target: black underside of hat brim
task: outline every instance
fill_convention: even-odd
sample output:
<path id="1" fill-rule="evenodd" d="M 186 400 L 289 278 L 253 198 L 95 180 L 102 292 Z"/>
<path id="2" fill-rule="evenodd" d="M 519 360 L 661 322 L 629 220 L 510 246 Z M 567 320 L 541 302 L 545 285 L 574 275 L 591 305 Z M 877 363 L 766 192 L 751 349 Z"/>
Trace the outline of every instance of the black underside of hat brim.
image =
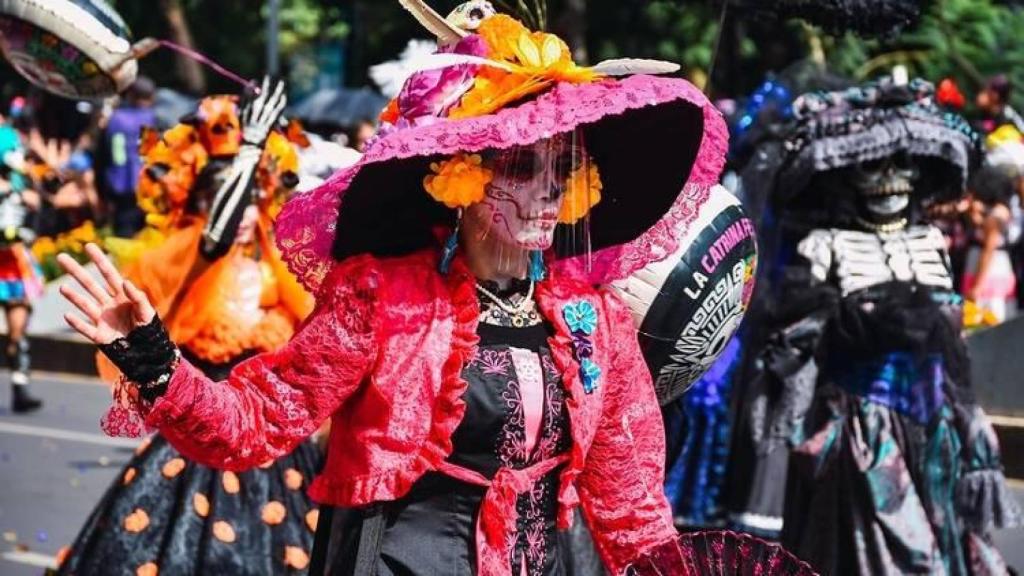
<path id="1" fill-rule="evenodd" d="M 595 251 L 635 240 L 665 215 L 684 188 L 699 152 L 704 132 L 703 110 L 683 100 L 676 101 L 635 109 L 581 127 L 588 151 L 600 170 L 603 184 L 602 201 L 592 211 L 589 219 L 589 249 Z M 364 166 L 348 188 L 339 211 L 333 251 L 335 259 L 340 260 L 354 255 L 368 253 L 382 257 L 404 255 L 437 244 L 433 231 L 437 226 L 452 226 L 455 212 L 432 200 L 423 188 L 423 179 L 428 173 L 430 163 L 445 157 L 433 156 L 388 161 Z M 558 242 L 558 258 L 581 254 L 588 249 L 587 244 Z M 561 229 L 557 234 L 573 234 L 571 230 Z"/>

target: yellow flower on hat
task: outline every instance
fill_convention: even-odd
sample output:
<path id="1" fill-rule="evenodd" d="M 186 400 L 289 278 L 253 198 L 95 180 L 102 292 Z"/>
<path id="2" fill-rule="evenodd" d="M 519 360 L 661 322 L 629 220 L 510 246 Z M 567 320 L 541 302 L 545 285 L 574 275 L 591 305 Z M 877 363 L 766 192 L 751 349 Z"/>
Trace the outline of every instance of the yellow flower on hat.
<path id="1" fill-rule="evenodd" d="M 559 222 L 565 224 L 574 224 L 589 213 L 591 209 L 601 201 L 601 193 L 603 186 L 596 163 L 589 162 L 576 169 L 567 180 L 565 197 L 562 204 L 559 215 Z"/>
<path id="2" fill-rule="evenodd" d="M 543 90 L 556 82 L 586 83 L 596 79 L 600 76 L 588 68 L 578 66 L 573 62 L 571 52 L 567 44 L 556 35 L 540 32 L 532 32 L 516 20 L 506 15 L 499 14 L 484 20 L 477 32 L 488 46 L 490 59 L 500 61 L 512 66 L 508 70 L 486 67 L 478 73 L 473 86 L 463 97 L 459 105 L 450 111 L 449 118 L 468 118 L 489 114 L 511 103 Z"/>
<path id="3" fill-rule="evenodd" d="M 525 68 L 545 70 L 568 61 L 572 62 L 568 57 L 568 47 L 555 35 L 542 33 L 530 34 L 524 32 L 520 34 L 514 44 L 514 52 L 517 60 Z"/>
<path id="4" fill-rule="evenodd" d="M 424 188 L 435 200 L 450 208 L 464 208 L 476 203 L 483 199 L 487 185 L 493 180 L 494 172 L 483 166 L 481 155 L 476 154 L 457 154 L 447 161 L 431 164 L 432 173 L 424 178 Z"/>
<path id="5" fill-rule="evenodd" d="M 480 25 L 477 32 L 487 44 L 490 50 L 489 57 L 496 60 L 511 61 L 515 58 L 515 45 L 521 34 L 528 34 L 529 30 L 519 21 L 505 14 L 497 14 L 484 20 Z"/>

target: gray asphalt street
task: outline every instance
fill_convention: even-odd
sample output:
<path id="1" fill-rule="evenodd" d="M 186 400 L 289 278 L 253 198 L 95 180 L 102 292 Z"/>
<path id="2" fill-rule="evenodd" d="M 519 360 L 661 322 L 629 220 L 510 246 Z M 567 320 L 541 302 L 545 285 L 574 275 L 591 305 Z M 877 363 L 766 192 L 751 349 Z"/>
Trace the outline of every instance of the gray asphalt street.
<path id="1" fill-rule="evenodd" d="M 0 576 L 40 575 L 61 547 L 71 542 L 97 500 L 129 458 L 137 441 L 105 437 L 99 427 L 99 420 L 109 402 L 109 391 L 94 380 L 70 377 L 41 379 L 33 389 L 47 402 L 42 411 L 29 416 L 14 416 L 9 412 L 5 377 L 0 377 L 0 468 L 0 536 Z"/>
<path id="2" fill-rule="evenodd" d="M 97 500 L 131 455 L 137 441 L 106 438 L 100 430 L 98 422 L 109 401 L 109 394 L 106 388 L 89 379 L 53 376 L 40 379 L 35 389 L 47 403 L 41 412 L 28 416 L 13 416 L 8 409 L 6 378 L 0 377 L 0 487 L 0 576 L 31 576 L 41 574 L 60 548 L 72 540 Z M 1024 568 L 1024 529 L 997 535 L 998 544 L 1012 565 Z M 1024 502 L 1024 483 L 1014 483 L 1014 492 Z"/>

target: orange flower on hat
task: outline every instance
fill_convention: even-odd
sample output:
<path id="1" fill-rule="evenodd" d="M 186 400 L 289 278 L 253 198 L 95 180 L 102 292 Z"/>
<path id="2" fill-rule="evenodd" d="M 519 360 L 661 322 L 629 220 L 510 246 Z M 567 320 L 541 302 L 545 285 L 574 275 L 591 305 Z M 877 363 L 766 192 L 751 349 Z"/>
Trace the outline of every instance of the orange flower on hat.
<path id="1" fill-rule="evenodd" d="M 566 224 L 574 224 L 587 214 L 597 204 L 601 201 L 601 192 L 603 187 L 597 165 L 593 162 L 588 162 L 575 170 L 567 180 L 565 197 L 559 213 L 559 222 Z"/>
<path id="2" fill-rule="evenodd" d="M 493 179 L 494 175 L 492 171 L 483 166 L 481 156 L 477 154 L 457 154 L 447 161 L 431 164 L 432 174 L 425 177 L 424 188 L 434 199 L 450 208 L 465 208 L 482 200 L 487 186 Z"/>
<path id="3" fill-rule="evenodd" d="M 490 58 L 498 60 L 511 61 L 515 56 L 515 43 L 522 33 L 528 34 L 529 30 L 519 21 L 505 14 L 497 14 L 482 21 L 476 32 L 484 39 L 490 50 Z"/>
<path id="4" fill-rule="evenodd" d="M 499 14 L 483 20 L 477 32 L 489 47 L 489 58 L 507 64 L 507 68 L 483 67 L 477 75 L 473 87 L 449 113 L 449 117 L 456 119 L 474 117 L 489 114 L 511 103 L 545 89 L 555 82 L 585 83 L 595 80 L 599 76 L 588 68 L 578 66 L 573 62 L 571 52 L 567 44 L 556 35 L 540 32 L 532 32 L 514 18 Z"/>
<path id="5" fill-rule="evenodd" d="M 448 117 L 454 119 L 477 117 L 492 113 L 511 103 L 547 88 L 552 83 L 540 77 L 517 73 L 511 74 L 500 70 L 488 69 L 480 71 L 475 79 L 473 88 L 463 96 L 458 106 L 449 111 Z"/>

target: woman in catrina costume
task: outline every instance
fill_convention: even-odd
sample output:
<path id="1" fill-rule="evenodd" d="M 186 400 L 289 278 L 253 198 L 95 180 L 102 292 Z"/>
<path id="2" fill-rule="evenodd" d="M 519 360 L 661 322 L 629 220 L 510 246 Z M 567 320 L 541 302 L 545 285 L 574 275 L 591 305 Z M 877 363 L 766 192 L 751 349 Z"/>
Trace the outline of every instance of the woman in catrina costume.
<path id="1" fill-rule="evenodd" d="M 749 357 L 744 374 L 745 393 L 730 474 L 735 488 L 735 519 L 744 529 L 781 532 L 782 543 L 823 573 L 869 575 L 924 574 L 974 575 L 1007 574 L 1007 568 L 991 541 L 992 530 L 1020 525 L 1020 511 L 1004 479 L 994 430 L 971 395 L 969 360 L 961 338 L 962 312 L 942 234 L 924 219 L 928 203 L 959 198 L 977 157 L 977 138 L 962 118 L 936 108 L 930 83 L 918 80 L 901 85 L 888 80 L 842 91 L 809 93 L 794 104 L 795 121 L 777 139 L 763 142 L 745 177 L 749 193 L 768 201 L 761 232 L 763 262 L 771 262 L 759 287 L 755 333 L 746 342 Z"/>
<path id="2" fill-rule="evenodd" d="M 104 288 L 68 259 L 61 260 L 82 285 L 66 294 L 81 312 L 68 320 L 125 372 L 123 421 L 132 416 L 157 429 L 189 458 L 231 470 L 245 470 L 288 453 L 328 419 L 333 423 L 326 464 L 309 491 L 322 506 L 311 572 L 318 575 L 374 574 L 546 576 L 564 574 L 571 551 L 555 534 L 572 526 L 577 511 L 585 515 L 604 566 L 610 573 L 683 574 L 721 548 L 724 536 L 706 536 L 699 546 L 678 537 L 663 490 L 664 434 L 657 399 L 628 308 L 603 286 L 673 252 L 675 226 L 692 217 L 718 180 L 725 146 L 725 123 L 701 93 L 685 81 L 631 73 L 675 71 L 661 62 L 609 62 L 588 69 L 574 64 L 567 46 L 556 36 L 532 31 L 480 1 L 462 6 L 447 20 L 417 1 L 404 3 L 440 37 L 441 53 L 426 60 L 383 114 L 384 128 L 360 161 L 313 192 L 291 198 L 277 221 L 277 241 L 290 268 L 317 298 L 316 309 L 284 348 L 246 360 L 218 384 L 201 372 L 168 333 L 169 323 L 142 292 L 95 249 L 90 249 L 104 276 Z M 735 543 L 745 559 L 796 574 L 809 570 L 776 548 L 750 539 Z"/>
<path id="3" fill-rule="evenodd" d="M 255 114 L 273 92 L 266 90 L 243 110 L 241 126 L 234 97 L 218 96 L 203 99 L 195 116 L 163 133 L 144 131 L 141 148 L 145 163 L 137 195 L 150 227 L 130 246 L 121 246 L 122 253 L 135 258 L 125 269 L 125 277 L 147 295 L 178 345 L 176 349 L 200 375 L 220 380 L 246 358 L 275 351 L 287 342 L 311 308 L 312 299 L 286 270 L 270 237 L 272 221 L 297 183 L 297 150 L 285 133 L 276 129 L 278 116 Z M 58 575 L 231 575 L 304 574 L 308 568 L 318 512 L 304 490 L 321 465 L 320 451 L 304 437 L 282 452 L 253 463 L 248 471 L 219 471 L 196 462 L 192 454 L 179 452 L 166 435 L 158 434 L 144 441 L 95 509 L 71 547 L 63 551 Z M 246 192 L 237 231 L 223 236 L 231 240 L 222 256 L 205 250 L 212 209 L 235 184 Z M 101 361 L 101 374 L 116 379 L 118 370 Z M 118 425 L 116 417 L 105 420 L 106 427 Z"/>

